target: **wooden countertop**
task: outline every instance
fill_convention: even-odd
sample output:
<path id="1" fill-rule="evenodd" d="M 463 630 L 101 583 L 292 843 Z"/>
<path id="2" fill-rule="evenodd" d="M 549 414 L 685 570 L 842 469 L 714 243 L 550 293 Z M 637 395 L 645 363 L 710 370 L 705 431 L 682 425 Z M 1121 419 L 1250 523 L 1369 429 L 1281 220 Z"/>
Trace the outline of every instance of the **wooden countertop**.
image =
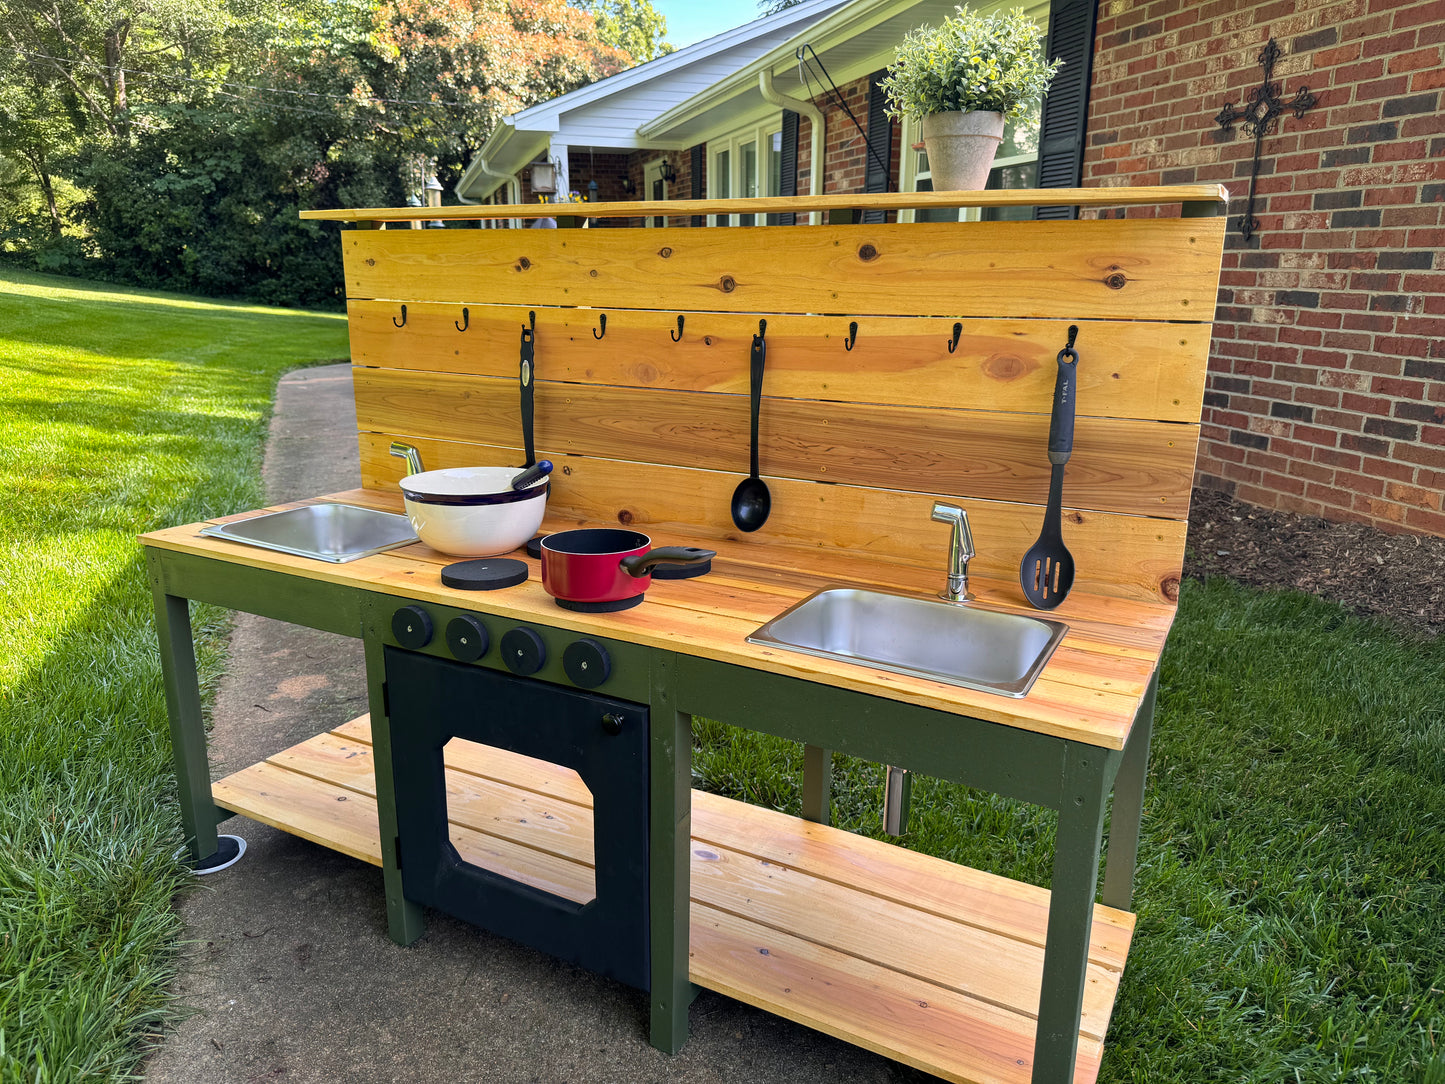
<path id="1" fill-rule="evenodd" d="M 198 534 L 200 522 L 142 535 L 143 545 L 439 604 L 607 637 L 813 681 L 1111 749 L 1122 749 L 1172 623 L 1175 607 L 1074 592 L 1058 610 L 1043 615 L 1020 603 L 1017 585 L 970 577 L 979 608 L 1054 618 L 1070 629 L 1027 697 L 1015 699 L 745 642 L 748 634 L 812 592 L 830 585 L 867 586 L 931 596 L 944 582 L 942 548 L 936 572 L 823 549 L 800 565 L 797 549 L 772 555 L 770 547 L 652 533 L 653 545 L 698 543 L 719 551 L 709 575 L 691 579 L 653 581 L 641 606 L 614 614 L 586 614 L 560 609 L 541 587 L 539 564 L 520 549 L 511 555 L 531 564 L 531 579 L 515 588 L 487 593 L 460 591 L 440 584 L 440 567 L 456 560 L 419 543 L 344 564 L 326 563 Z M 401 496 L 360 489 L 315 498 L 401 513 Z M 543 530 L 597 526 L 549 515 Z M 208 522 L 246 519 L 260 510 Z"/>

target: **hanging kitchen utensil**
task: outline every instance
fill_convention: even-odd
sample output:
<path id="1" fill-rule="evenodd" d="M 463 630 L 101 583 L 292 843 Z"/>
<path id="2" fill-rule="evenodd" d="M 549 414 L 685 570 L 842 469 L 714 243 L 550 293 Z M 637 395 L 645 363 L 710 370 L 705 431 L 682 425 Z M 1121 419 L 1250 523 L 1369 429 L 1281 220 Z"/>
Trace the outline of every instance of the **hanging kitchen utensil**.
<path id="1" fill-rule="evenodd" d="M 1074 580 L 1075 563 L 1062 538 L 1061 523 L 1061 508 L 1064 468 L 1071 454 L 1074 428 L 1078 354 L 1073 347 L 1078 328 L 1070 326 L 1067 346 L 1057 355 L 1058 368 L 1053 398 L 1048 447 L 1051 470 L 1048 500 L 1040 537 L 1023 556 L 1020 569 L 1020 580 L 1024 595 L 1035 608 L 1055 609 L 1068 594 Z"/>
<path id="2" fill-rule="evenodd" d="M 521 490 L 525 489 L 541 478 L 551 473 L 554 465 L 549 460 L 543 460 L 526 468 L 512 478 L 510 484 L 513 490 Z"/>
<path id="3" fill-rule="evenodd" d="M 524 467 L 531 467 L 536 463 L 533 434 L 534 408 L 534 359 L 535 313 L 531 313 L 531 326 L 523 325 L 521 336 L 520 362 L 521 418 L 525 457 Z"/>
<path id="4" fill-rule="evenodd" d="M 731 514 L 734 524 L 745 533 L 755 531 L 765 524 L 770 512 L 771 498 L 768 487 L 759 476 L 759 424 L 760 404 L 766 352 L 764 336 L 767 322 L 760 321 L 758 334 L 753 336 L 750 354 L 750 459 L 751 475 L 738 484 L 731 499 Z"/>

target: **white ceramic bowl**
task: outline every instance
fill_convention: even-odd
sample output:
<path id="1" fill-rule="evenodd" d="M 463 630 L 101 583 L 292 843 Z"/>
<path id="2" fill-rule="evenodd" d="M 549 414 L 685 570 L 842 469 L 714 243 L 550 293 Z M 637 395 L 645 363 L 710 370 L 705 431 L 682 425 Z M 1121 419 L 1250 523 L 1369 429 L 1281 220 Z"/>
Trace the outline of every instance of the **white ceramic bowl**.
<path id="1" fill-rule="evenodd" d="M 410 475 L 400 481 L 408 520 L 422 541 L 444 554 L 467 557 L 494 556 L 512 551 L 534 536 L 544 516 L 550 480 L 545 476 L 519 492 L 511 489 L 510 480 L 521 471 L 516 467 L 465 467 L 436 470 Z"/>

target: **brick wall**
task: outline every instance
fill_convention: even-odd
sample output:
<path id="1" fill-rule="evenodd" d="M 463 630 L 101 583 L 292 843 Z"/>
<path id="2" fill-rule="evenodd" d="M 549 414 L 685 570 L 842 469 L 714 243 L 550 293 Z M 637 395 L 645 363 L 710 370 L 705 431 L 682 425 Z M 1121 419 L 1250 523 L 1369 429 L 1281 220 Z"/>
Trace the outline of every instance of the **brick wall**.
<path id="1" fill-rule="evenodd" d="M 1445 242 L 1445 117 L 1440 110 L 1445 3 L 1404 3 L 1381 0 L 1213 0 L 1101 0 L 1084 169 L 1086 186 L 1220 182 L 1232 192 L 1231 213 L 1212 348 L 1197 482 L 1255 504 L 1445 536 L 1445 266 L 1438 251 Z M 1318 101 L 1299 119 L 1287 109 L 1262 141 L 1256 203 L 1258 233 L 1246 243 L 1239 229 L 1255 146 L 1240 124 L 1227 133 L 1213 119 L 1227 101 L 1240 108 L 1263 77 L 1259 54 L 1272 37 L 1281 50 L 1272 77 L 1286 103 L 1305 85 Z"/>
<path id="2" fill-rule="evenodd" d="M 819 95 L 815 100 L 824 114 L 826 137 L 824 147 L 824 193 L 864 192 L 869 151 L 863 135 L 831 95 Z M 841 96 L 864 131 L 868 128 L 868 78 L 864 77 L 839 87 Z M 800 127 L 799 150 L 799 193 L 808 193 L 807 178 L 810 168 L 811 124 L 803 117 Z M 892 131 L 889 191 L 898 191 L 900 152 L 898 122 L 888 121 Z"/>

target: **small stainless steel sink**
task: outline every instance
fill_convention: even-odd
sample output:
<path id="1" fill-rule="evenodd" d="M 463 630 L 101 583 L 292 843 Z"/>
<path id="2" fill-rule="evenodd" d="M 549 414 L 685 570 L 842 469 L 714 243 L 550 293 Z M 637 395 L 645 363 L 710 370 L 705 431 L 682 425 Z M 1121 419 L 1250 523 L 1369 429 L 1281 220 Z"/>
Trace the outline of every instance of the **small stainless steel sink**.
<path id="1" fill-rule="evenodd" d="M 922 598 L 854 588 L 829 588 L 810 596 L 749 635 L 748 641 L 1018 698 L 1025 696 L 1068 628 L 1058 621 L 1003 613 Z"/>
<path id="2" fill-rule="evenodd" d="M 349 505 L 324 503 L 310 505 L 203 528 L 200 533 L 291 554 L 334 563 L 345 563 L 418 540 L 406 516 Z"/>

